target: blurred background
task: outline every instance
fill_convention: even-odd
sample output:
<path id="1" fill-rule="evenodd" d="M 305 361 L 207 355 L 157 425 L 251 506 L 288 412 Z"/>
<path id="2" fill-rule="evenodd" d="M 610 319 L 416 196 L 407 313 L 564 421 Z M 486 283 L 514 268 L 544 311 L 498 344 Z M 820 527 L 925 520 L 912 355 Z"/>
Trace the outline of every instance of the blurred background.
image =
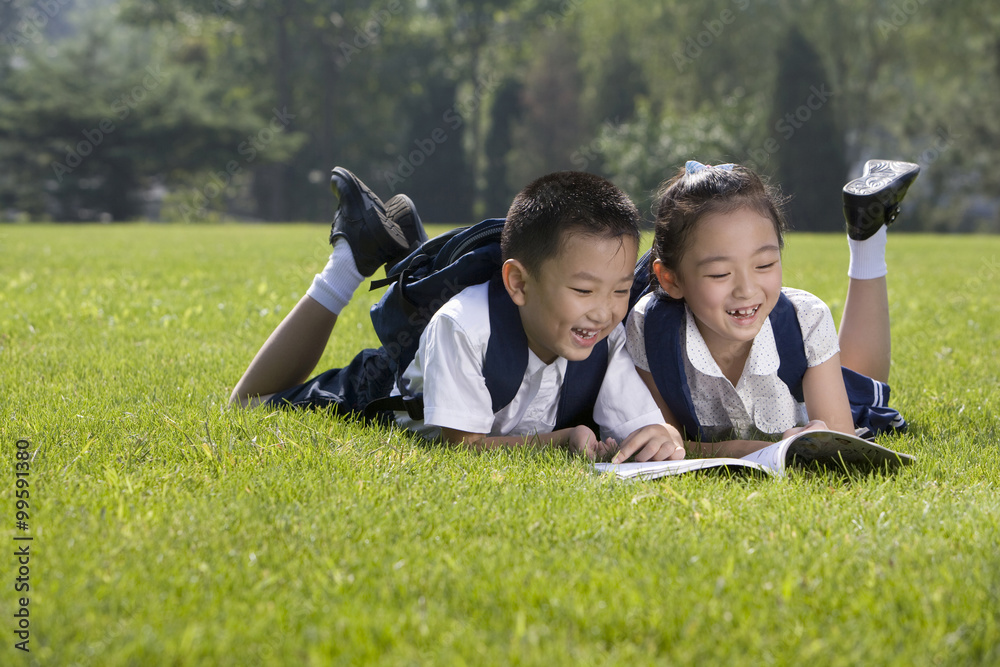
<path id="1" fill-rule="evenodd" d="M 352 169 L 384 199 L 400 191 L 412 196 L 426 222 L 466 224 L 505 213 L 512 196 L 532 178 L 552 170 L 573 169 L 602 173 L 629 192 L 647 217 L 655 187 L 692 157 L 708 163 L 739 162 L 755 168 L 791 195 L 790 221 L 797 230 L 841 230 L 840 189 L 873 156 L 919 162 L 924 171 L 908 196 L 900 228 L 916 231 L 1000 232 L 1000 4 L 906 0 L 621 0 L 0 0 L 0 221 L 329 221 L 337 204 L 328 189 L 329 169 L 338 164 Z"/>

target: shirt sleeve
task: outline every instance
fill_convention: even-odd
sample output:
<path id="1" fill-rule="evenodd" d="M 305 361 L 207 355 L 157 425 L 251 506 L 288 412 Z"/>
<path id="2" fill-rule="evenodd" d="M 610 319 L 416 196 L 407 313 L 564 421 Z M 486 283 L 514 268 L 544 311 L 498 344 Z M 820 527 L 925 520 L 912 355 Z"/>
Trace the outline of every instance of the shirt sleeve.
<path id="1" fill-rule="evenodd" d="M 648 372 L 649 366 L 646 351 L 644 333 L 646 307 L 648 306 L 650 297 L 646 296 L 639 300 L 628 316 L 626 323 L 626 341 L 627 351 L 634 365 Z"/>
<path id="2" fill-rule="evenodd" d="M 633 432 L 645 426 L 665 423 L 661 413 L 645 384 L 639 376 L 625 345 L 625 333 L 623 325 L 619 325 L 608 338 L 609 350 L 609 363 L 594 411 L 595 420 L 601 428 L 601 438 L 612 437 L 620 443 Z"/>
<path id="3" fill-rule="evenodd" d="M 485 341 L 474 340 L 453 317 L 439 316 L 431 320 L 421 337 L 423 380 L 424 423 L 429 426 L 449 428 L 471 433 L 490 433 L 494 420 L 492 402 L 483 373 L 483 361 L 485 357 Z"/>
<path id="4" fill-rule="evenodd" d="M 826 361 L 840 350 L 837 330 L 830 309 L 821 299 L 806 291 L 786 287 L 783 292 L 791 300 L 796 312 L 802 334 L 808 367 L 814 367 Z"/>

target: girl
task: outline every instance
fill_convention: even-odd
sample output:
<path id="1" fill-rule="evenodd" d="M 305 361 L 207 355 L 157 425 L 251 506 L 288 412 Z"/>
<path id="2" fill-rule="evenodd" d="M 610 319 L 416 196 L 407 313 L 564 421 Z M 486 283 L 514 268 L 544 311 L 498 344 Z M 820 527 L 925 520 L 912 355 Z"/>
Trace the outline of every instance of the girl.
<path id="1" fill-rule="evenodd" d="M 776 436 L 786 437 L 804 429 L 823 428 L 865 436 L 906 427 L 898 413 L 887 407 L 890 340 L 885 260 L 886 225 L 894 221 L 900 200 L 920 170 L 916 164 L 870 160 L 863 176 L 843 188 L 851 251 L 850 281 L 839 338 L 828 306 L 806 291 L 782 287 L 781 254 L 785 224 L 778 196 L 751 171 L 736 165 L 707 166 L 693 161 L 660 189 L 651 267 L 652 290 L 639 300 L 627 319 L 628 348 L 640 374 L 659 405 L 667 422 L 687 432 L 688 451 L 710 456 L 743 456 L 762 447 Z"/>

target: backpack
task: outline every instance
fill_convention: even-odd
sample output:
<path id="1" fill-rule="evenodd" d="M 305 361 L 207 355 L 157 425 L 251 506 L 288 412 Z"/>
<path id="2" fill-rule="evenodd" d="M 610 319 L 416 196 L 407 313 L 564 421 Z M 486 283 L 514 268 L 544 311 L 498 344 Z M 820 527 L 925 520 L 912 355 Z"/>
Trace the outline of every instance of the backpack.
<path id="1" fill-rule="evenodd" d="M 456 228 L 425 242 L 387 272 L 386 278 L 372 282 L 371 289 L 389 286 L 388 290 L 372 308 L 370 314 L 377 335 L 382 345 L 382 354 L 390 361 L 397 385 L 415 356 L 421 335 L 435 312 L 450 299 L 468 286 L 489 282 L 491 332 L 483 370 L 495 414 L 511 403 L 521 384 L 527 365 L 527 341 L 516 305 L 510 299 L 500 279 L 501 259 L 500 240 L 504 219 L 489 219 L 472 226 Z M 568 363 L 557 411 L 557 429 L 579 424 L 594 426 L 592 414 L 608 363 L 608 346 L 606 338 L 596 345 L 587 359 Z M 366 419 L 388 411 L 405 411 L 414 419 L 423 419 L 422 397 L 391 396 L 374 400 L 365 409 Z"/>

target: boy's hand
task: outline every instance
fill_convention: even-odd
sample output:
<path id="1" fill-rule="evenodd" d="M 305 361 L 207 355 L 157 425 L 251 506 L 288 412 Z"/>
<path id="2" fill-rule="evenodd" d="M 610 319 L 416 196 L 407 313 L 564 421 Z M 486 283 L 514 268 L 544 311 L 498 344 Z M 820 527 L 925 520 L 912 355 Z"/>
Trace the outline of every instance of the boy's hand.
<path id="1" fill-rule="evenodd" d="M 636 461 L 643 462 L 650 461 L 679 460 L 684 458 L 685 452 L 682 438 L 675 427 L 665 424 L 654 424 L 636 430 L 625 439 L 620 450 L 615 456 L 611 463 L 622 463 L 634 455 Z"/>
<path id="2" fill-rule="evenodd" d="M 599 440 L 591 428 L 580 425 L 571 429 L 567 441 L 567 447 L 572 452 L 586 455 L 590 460 L 603 459 L 618 449 L 617 442 L 610 438 L 603 441 Z"/>

